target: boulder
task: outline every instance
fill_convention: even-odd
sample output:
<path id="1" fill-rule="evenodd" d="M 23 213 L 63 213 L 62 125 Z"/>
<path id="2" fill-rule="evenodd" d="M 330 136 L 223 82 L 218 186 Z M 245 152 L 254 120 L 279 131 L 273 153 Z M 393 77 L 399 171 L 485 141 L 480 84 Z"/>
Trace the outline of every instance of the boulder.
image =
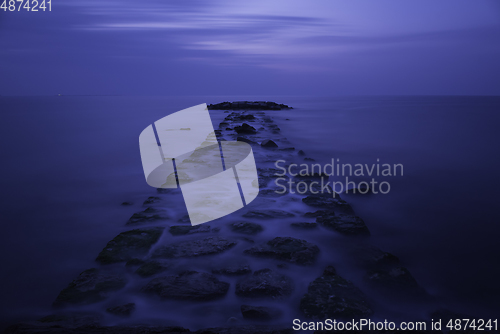
<path id="1" fill-rule="evenodd" d="M 261 219 L 285 218 L 293 217 L 296 216 L 292 213 L 281 210 L 251 210 L 253 211 L 249 211 L 242 216 L 248 218 Z"/>
<path id="2" fill-rule="evenodd" d="M 150 228 L 136 229 L 121 233 L 107 244 L 105 248 L 101 251 L 96 259 L 99 263 L 106 264 L 127 261 L 134 257 L 146 255 L 153 244 L 156 243 L 162 234 L 164 229 L 163 227 L 154 227 Z"/>
<path id="3" fill-rule="evenodd" d="M 163 272 L 169 268 L 169 266 L 165 261 L 159 260 L 148 260 L 139 267 L 135 272 L 137 274 L 142 277 L 149 277 L 159 273 Z"/>
<path id="4" fill-rule="evenodd" d="M 371 235 L 366 225 L 363 220 L 359 217 L 352 215 L 340 215 L 328 214 L 316 218 L 316 222 L 329 229 L 331 229 L 343 234 L 350 235 Z"/>
<path id="5" fill-rule="evenodd" d="M 209 225 L 201 224 L 199 225 L 191 226 L 177 225 L 169 227 L 169 231 L 172 235 L 176 236 L 189 234 L 202 233 L 207 233 L 212 231 Z"/>
<path id="6" fill-rule="evenodd" d="M 304 240 L 288 237 L 277 237 L 262 245 L 256 246 L 244 251 L 245 254 L 256 256 L 272 258 L 292 263 L 303 265 L 309 265 L 314 263 L 319 252 L 319 248 L 315 245 Z"/>
<path id="7" fill-rule="evenodd" d="M 291 294 L 293 290 L 293 283 L 290 278 L 274 271 L 268 268 L 256 271 L 250 276 L 237 283 L 235 292 L 237 296 L 256 298 L 260 297 L 265 298 L 279 298 L 287 296 Z"/>
<path id="8" fill-rule="evenodd" d="M 244 123 L 240 126 L 238 126 L 234 127 L 234 130 L 239 134 L 253 134 L 257 133 L 257 130 L 253 127 L 246 123 Z"/>
<path id="9" fill-rule="evenodd" d="M 106 309 L 107 312 L 116 316 L 123 317 L 129 317 L 135 310 L 135 303 L 128 303 L 128 304 L 112 307 Z"/>
<path id="10" fill-rule="evenodd" d="M 121 205 L 124 206 L 130 206 L 134 204 L 132 202 L 124 201 L 126 202 L 122 202 Z"/>
<path id="11" fill-rule="evenodd" d="M 324 270 L 323 275 L 319 277 L 309 284 L 308 291 L 302 298 L 300 302 L 300 309 L 307 318 L 321 320 L 342 317 L 348 318 L 371 315 L 373 312 L 363 293 L 349 281 L 338 275 L 333 267 L 329 266 Z"/>
<path id="12" fill-rule="evenodd" d="M 241 312 L 244 319 L 252 320 L 265 321 L 274 320 L 280 318 L 283 314 L 281 310 L 276 308 L 259 306 L 241 305 Z"/>
<path id="13" fill-rule="evenodd" d="M 71 304 L 86 304 L 98 302 L 105 299 L 109 293 L 122 289 L 126 285 L 126 280 L 122 277 L 103 273 L 94 267 L 83 272 L 64 289 L 59 294 L 53 304 L 56 307 L 65 306 Z"/>
<path id="14" fill-rule="evenodd" d="M 220 281 L 213 275 L 206 273 L 194 271 L 186 271 L 177 275 L 160 277 L 152 280 L 141 291 L 148 293 L 153 293 L 165 299 L 199 301 L 205 301 L 217 299 L 223 297 L 227 292 L 229 288 L 229 283 Z"/>
<path id="15" fill-rule="evenodd" d="M 150 207 L 141 212 L 135 213 L 134 213 L 127 222 L 126 225 L 133 225 L 149 223 L 153 223 L 159 221 L 164 220 L 168 218 L 164 213 L 162 210 L 160 210 L 153 208 Z"/>
<path id="16" fill-rule="evenodd" d="M 217 274 L 229 276 L 235 276 L 248 274 L 252 272 L 251 268 L 247 265 L 237 265 L 233 266 L 229 266 L 224 268 L 217 269 L 213 269 L 212 272 L 213 274 Z"/>
<path id="17" fill-rule="evenodd" d="M 261 144 L 262 147 L 267 148 L 277 148 L 278 146 L 274 141 L 270 140 L 264 140 Z"/>
<path id="18" fill-rule="evenodd" d="M 238 221 L 230 224 L 231 231 L 238 233 L 246 234 L 250 235 L 254 235 L 263 231 L 263 230 L 262 226 L 256 223 L 242 221 Z"/>
<path id="19" fill-rule="evenodd" d="M 237 244 L 237 242 L 221 237 L 208 237 L 208 238 L 186 241 L 167 245 L 159 248 L 153 252 L 153 258 L 175 258 L 194 257 L 215 254 L 223 252 Z"/>

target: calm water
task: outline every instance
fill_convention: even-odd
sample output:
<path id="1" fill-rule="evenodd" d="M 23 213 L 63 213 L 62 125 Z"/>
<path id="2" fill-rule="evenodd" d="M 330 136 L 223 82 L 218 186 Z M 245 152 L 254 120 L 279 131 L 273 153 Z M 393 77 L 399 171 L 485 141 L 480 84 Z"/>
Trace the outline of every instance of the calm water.
<path id="1" fill-rule="evenodd" d="M 500 290 L 497 283 L 499 271 L 500 249 L 498 245 L 500 215 L 497 211 L 500 162 L 498 154 L 500 115 L 500 98 L 477 97 L 318 98 L 296 97 L 213 97 L 0 97 L 2 148 L 2 191 L 0 249 L 2 268 L 0 275 L 0 310 L 2 325 L 46 314 L 57 293 L 83 270 L 93 266 L 95 257 L 105 244 L 123 229 L 123 224 L 154 191 L 145 183 L 138 148 L 138 135 L 146 126 L 172 112 L 204 102 L 214 103 L 226 100 L 267 99 L 295 106 L 294 110 L 270 112 L 290 141 L 320 163 L 328 163 L 333 157 L 345 163 L 400 163 L 404 165 L 404 175 L 390 178 L 391 190 L 389 194 L 346 198 L 371 229 L 374 244 L 399 256 L 421 284 L 431 293 L 443 300 L 443 306 L 483 315 L 497 315 Z M 220 112 L 212 112 L 214 124 L 218 124 L 224 115 Z M 122 201 L 134 201 L 133 207 L 120 207 Z"/>

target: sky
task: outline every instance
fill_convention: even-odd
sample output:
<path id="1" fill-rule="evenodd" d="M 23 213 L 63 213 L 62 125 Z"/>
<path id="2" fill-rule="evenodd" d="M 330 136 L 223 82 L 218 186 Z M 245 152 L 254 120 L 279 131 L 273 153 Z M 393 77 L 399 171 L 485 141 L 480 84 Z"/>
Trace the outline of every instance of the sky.
<path id="1" fill-rule="evenodd" d="M 496 0 L 327 0 L 302 1 L 282 0 L 233 1 L 123 0 L 52 0 L 52 12 L 0 11 L 0 95 L 184 95 L 435 95 L 500 95 L 500 3 Z"/>

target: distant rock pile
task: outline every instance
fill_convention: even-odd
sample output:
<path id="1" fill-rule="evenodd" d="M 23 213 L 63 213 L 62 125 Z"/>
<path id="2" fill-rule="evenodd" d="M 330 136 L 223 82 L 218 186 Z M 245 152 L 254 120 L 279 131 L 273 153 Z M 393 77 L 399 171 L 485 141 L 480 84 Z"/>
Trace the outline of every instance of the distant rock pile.
<path id="1" fill-rule="evenodd" d="M 208 107 L 209 110 L 224 110 L 222 109 L 231 110 L 272 110 L 293 109 L 285 104 L 278 104 L 274 102 L 262 101 L 236 101 L 234 102 L 224 102 L 216 104 L 209 104 Z"/>

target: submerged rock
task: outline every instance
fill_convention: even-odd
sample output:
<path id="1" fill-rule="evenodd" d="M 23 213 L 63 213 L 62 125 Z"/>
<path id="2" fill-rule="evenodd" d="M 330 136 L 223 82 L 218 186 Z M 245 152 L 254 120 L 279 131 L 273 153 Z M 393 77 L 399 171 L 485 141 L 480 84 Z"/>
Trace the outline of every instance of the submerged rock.
<path id="1" fill-rule="evenodd" d="M 200 301 L 204 301 L 216 299 L 224 296 L 227 292 L 229 288 L 229 283 L 221 281 L 211 274 L 194 271 L 186 271 L 176 275 L 156 278 L 149 282 L 142 290 L 142 291 L 149 293 L 153 293 L 165 299 L 183 300 Z"/>
<path id="2" fill-rule="evenodd" d="M 53 304 L 55 307 L 64 306 L 71 304 L 85 304 L 98 302 L 105 299 L 109 293 L 123 288 L 127 281 L 122 277 L 101 273 L 97 268 L 91 268 L 83 272 L 64 289 L 59 294 Z"/>
<path id="3" fill-rule="evenodd" d="M 168 217 L 164 215 L 164 213 L 160 210 L 153 208 L 148 208 L 141 212 L 135 213 L 134 213 L 127 222 L 126 225 L 132 225 L 149 223 L 153 223 L 158 221 L 167 219 Z"/>
<path id="4" fill-rule="evenodd" d="M 235 276 L 248 274 L 252 272 L 251 268 L 247 265 L 238 265 L 234 266 L 229 266 L 224 268 L 218 269 L 213 269 L 212 272 L 214 274 L 219 274 L 229 276 Z"/>
<path id="5" fill-rule="evenodd" d="M 363 220 L 359 217 L 352 215 L 322 215 L 324 216 L 317 217 L 316 221 L 325 227 L 336 231 L 343 234 L 350 235 L 371 235 L 366 225 Z"/>
<path id="6" fill-rule="evenodd" d="M 149 205 L 158 203 L 162 200 L 161 199 L 160 197 L 152 196 L 148 198 L 148 199 L 142 204 L 146 206 Z"/>
<path id="7" fill-rule="evenodd" d="M 234 130 L 239 134 L 253 134 L 257 133 L 257 130 L 253 127 L 246 123 L 244 123 L 240 126 L 238 126 L 234 127 Z"/>
<path id="8" fill-rule="evenodd" d="M 236 295 L 244 297 L 265 297 L 278 298 L 290 295 L 293 290 L 293 283 L 290 278 L 267 268 L 261 270 L 255 271 L 254 274 L 236 284 L 236 289 L 235 291 Z"/>
<path id="9" fill-rule="evenodd" d="M 242 221 L 238 221 L 231 224 L 230 223 L 230 227 L 233 232 L 251 235 L 254 235 L 263 231 L 263 229 L 261 225 L 255 223 Z"/>
<path id="10" fill-rule="evenodd" d="M 400 292 L 415 293 L 424 293 L 424 290 L 420 287 L 415 279 L 408 270 L 407 268 L 401 267 L 397 267 L 389 270 L 375 270 L 369 271 L 364 278 L 368 282 L 373 286 L 392 291 Z"/>
<path id="11" fill-rule="evenodd" d="M 251 210 L 253 211 L 249 211 L 242 216 L 248 218 L 263 219 L 284 218 L 294 217 L 295 215 L 292 213 L 281 210 Z"/>
<path id="12" fill-rule="evenodd" d="M 214 254 L 220 253 L 225 251 L 237 244 L 237 242 L 221 237 L 209 237 L 207 238 L 194 240 L 177 243 L 161 247 L 153 252 L 153 258 L 172 258 L 193 257 Z"/>
<path id="13" fill-rule="evenodd" d="M 259 306 L 241 305 L 241 311 L 243 318 L 250 320 L 268 321 L 280 318 L 283 314 L 281 310 L 276 308 Z"/>
<path id="14" fill-rule="evenodd" d="M 328 266 L 322 275 L 309 284 L 308 291 L 302 298 L 300 304 L 300 309 L 306 317 L 319 320 L 328 319 L 332 319 L 338 317 L 343 317 L 347 318 L 351 317 L 371 315 L 373 312 L 368 303 L 364 294 L 349 281 L 336 274 L 334 267 Z"/>
<path id="15" fill-rule="evenodd" d="M 148 260 L 139 267 L 135 272 L 137 274 L 142 277 L 149 277 L 159 273 L 163 272 L 168 269 L 168 265 L 165 261 L 157 260 Z"/>
<path id="16" fill-rule="evenodd" d="M 309 265 L 314 263 L 319 252 L 319 248 L 315 245 L 304 240 L 288 237 L 277 237 L 262 245 L 253 247 L 244 251 L 245 254 L 256 256 L 267 257 L 298 264 L 305 265 Z"/>
<path id="17" fill-rule="evenodd" d="M 306 197 L 302 199 L 302 202 L 309 206 L 333 210 L 337 210 L 341 211 L 345 213 L 353 213 L 351 206 L 346 202 L 338 197 L 338 194 L 334 199 L 331 194 L 314 194 Z"/>
<path id="18" fill-rule="evenodd" d="M 209 225 L 201 224 L 202 225 L 188 226 L 172 226 L 169 228 L 169 232 L 174 236 L 190 234 L 199 233 L 207 233 L 212 231 Z"/>
<path id="19" fill-rule="evenodd" d="M 125 317 L 129 317 L 135 310 L 135 303 L 129 303 L 127 304 L 109 308 L 106 309 L 107 312 L 116 316 Z"/>
<path id="20" fill-rule="evenodd" d="M 122 202 L 121 205 L 124 206 L 130 206 L 134 204 L 132 202 L 124 201 L 126 202 Z"/>
<path id="21" fill-rule="evenodd" d="M 274 141 L 270 140 L 264 140 L 261 144 L 262 147 L 269 148 L 277 148 L 278 146 Z"/>
<path id="22" fill-rule="evenodd" d="M 162 234 L 164 229 L 163 227 L 154 227 L 150 228 L 136 229 L 121 233 L 107 244 L 105 248 L 100 252 L 96 260 L 102 264 L 106 264 L 130 260 L 134 257 L 145 255 L 153 244 L 156 243 Z"/>

